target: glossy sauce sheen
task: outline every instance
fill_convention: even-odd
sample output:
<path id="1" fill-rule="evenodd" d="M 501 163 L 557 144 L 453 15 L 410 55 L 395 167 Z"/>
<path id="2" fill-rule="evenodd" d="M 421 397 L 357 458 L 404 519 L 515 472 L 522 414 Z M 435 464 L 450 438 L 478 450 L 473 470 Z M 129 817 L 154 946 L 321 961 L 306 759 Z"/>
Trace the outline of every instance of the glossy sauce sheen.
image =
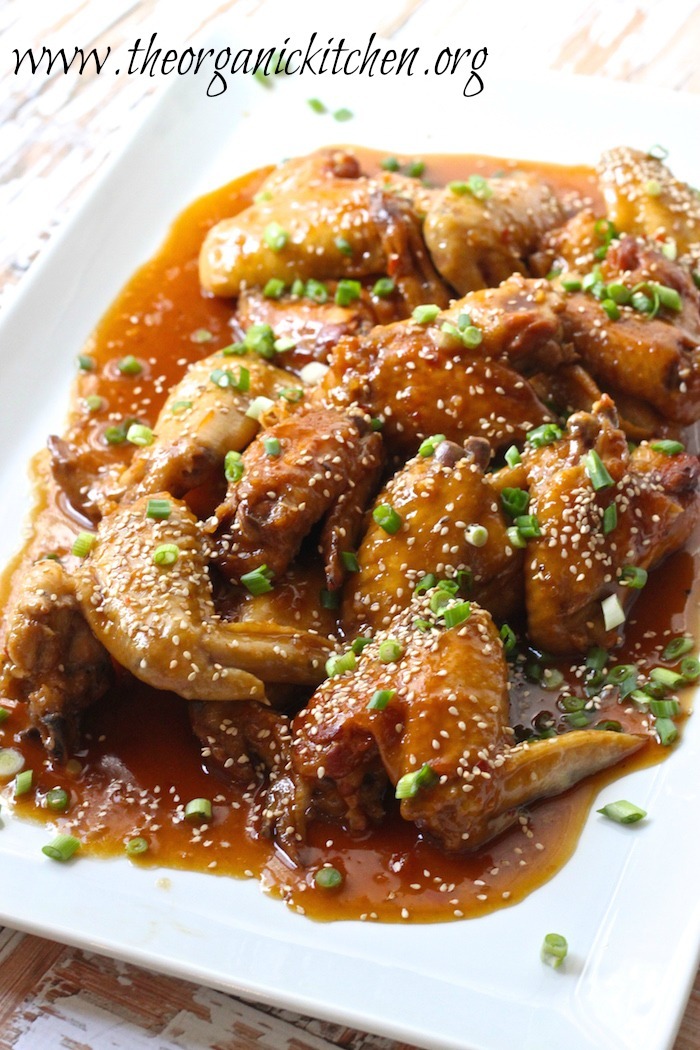
<path id="1" fill-rule="evenodd" d="M 559 871 L 571 854 L 600 787 L 633 768 L 659 760 L 667 751 L 651 741 L 638 755 L 559 797 L 535 806 L 516 827 L 473 855 L 446 855 L 425 840 L 393 810 L 381 828 L 359 835 L 322 823 L 311 827 L 307 869 L 293 869 L 268 840 L 253 837 L 246 830 L 251 808 L 257 806 L 256 788 L 244 794 L 231 787 L 222 771 L 204 766 L 189 724 L 186 702 L 171 694 L 159 694 L 122 672 L 111 692 L 84 717 L 84 750 L 79 753 L 80 770 L 52 768 L 38 742 L 22 738 L 25 714 L 20 704 L 0 729 L 0 746 L 20 747 L 34 773 L 35 792 L 15 803 L 17 813 L 48 821 L 80 838 L 83 851 L 102 856 L 123 855 L 125 840 L 142 835 L 150 846 L 137 863 L 162 867 L 194 869 L 229 876 L 254 877 L 297 910 L 318 919 L 361 918 L 388 921 L 438 921 L 480 914 L 518 901 Z M 85 349 L 97 367 L 77 377 L 67 437 L 97 449 L 104 462 L 127 460 L 131 446 L 104 446 L 104 427 L 127 416 L 152 425 L 169 387 L 180 378 L 187 364 L 231 343 L 232 302 L 201 295 L 196 260 L 204 234 L 214 223 L 248 206 L 266 171 L 247 176 L 195 202 L 178 218 L 159 253 L 137 272 L 107 312 Z M 682 551 L 653 573 L 629 620 L 624 648 L 615 654 L 615 661 L 653 667 L 669 638 L 689 631 L 697 596 L 693 591 L 694 557 Z M 563 192 L 586 196 L 599 204 L 591 170 L 471 157 L 435 157 L 427 160 L 426 176 L 436 183 L 518 167 L 538 171 Z M 34 532 L 21 559 L 68 552 L 80 520 L 52 486 L 43 455 L 36 462 L 39 490 Z M 512 722 L 527 725 L 543 710 L 556 711 L 556 697 L 519 677 L 513 688 Z M 213 800 L 213 818 L 210 826 L 194 827 L 184 820 L 184 803 L 199 796 Z M 43 801 L 47 790 L 60 785 L 70 793 L 70 806 L 64 817 L 48 812 Z M 314 884 L 314 872 L 329 863 L 345 875 L 341 888 L 325 891 Z M 601 710 L 599 718 L 614 718 L 634 732 L 643 716 L 616 703 L 613 710 Z M 115 363 L 129 353 L 145 366 L 141 376 L 121 376 Z M 106 400 L 102 411 L 87 414 L 82 399 L 96 392 Z M 358 150 L 366 171 L 377 171 L 381 155 Z M 291 583 L 274 601 L 304 600 Z M 5 595 L 13 584 L 9 569 L 4 582 Z"/>

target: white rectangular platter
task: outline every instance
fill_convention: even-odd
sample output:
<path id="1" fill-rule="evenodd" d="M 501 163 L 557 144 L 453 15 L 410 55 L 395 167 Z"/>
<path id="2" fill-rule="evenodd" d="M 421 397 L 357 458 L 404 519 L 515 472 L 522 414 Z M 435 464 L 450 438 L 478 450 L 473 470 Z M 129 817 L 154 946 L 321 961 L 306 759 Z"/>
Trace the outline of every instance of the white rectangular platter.
<path id="1" fill-rule="evenodd" d="M 475 920 L 427 926 L 311 922 L 262 895 L 257 884 L 184 872 L 141 871 L 125 861 L 104 862 L 84 857 L 65 868 L 41 857 L 45 830 L 13 819 L 4 806 L 0 834 L 0 922 L 229 991 L 428 1047 L 476 1050 L 620 1050 L 658 1050 L 671 1045 L 696 968 L 700 936 L 699 853 L 697 828 L 700 725 L 691 717 L 681 744 L 664 764 L 632 774 L 601 793 L 601 802 L 627 796 L 650 812 L 644 826 L 624 829 L 591 815 L 573 859 L 555 878 L 518 905 Z M 236 78 L 220 98 L 206 98 L 206 82 L 188 77 L 170 85 L 98 185 L 34 267 L 0 322 L 0 490 L 0 563 L 19 547 L 21 518 L 29 504 L 26 463 L 64 418 L 75 356 L 87 334 L 132 271 L 158 246 L 172 217 L 194 196 L 259 164 L 343 140 L 417 157 L 431 152 L 470 152 L 568 162 L 594 162 L 602 149 L 623 142 L 643 148 L 662 141 L 679 176 L 700 179 L 700 101 L 688 96 L 647 93 L 611 83 L 554 78 L 515 84 L 490 79 L 482 96 L 464 100 L 456 83 L 423 77 L 393 82 L 287 79 L 268 92 L 250 78 Z M 552 929 L 566 934 L 571 950 L 563 971 L 551 971 L 538 958 L 543 935 Z M 313 113 L 304 100 L 320 95 L 329 108 L 350 107 L 355 117 L 343 125 Z"/>

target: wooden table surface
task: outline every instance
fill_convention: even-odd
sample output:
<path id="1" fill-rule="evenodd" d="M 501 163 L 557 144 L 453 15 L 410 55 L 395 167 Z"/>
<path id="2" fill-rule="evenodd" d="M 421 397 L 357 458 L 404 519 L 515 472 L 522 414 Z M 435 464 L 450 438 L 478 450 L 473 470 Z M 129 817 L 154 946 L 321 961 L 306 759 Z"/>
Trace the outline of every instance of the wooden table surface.
<path id="1" fill-rule="evenodd" d="M 122 143 L 159 84 L 159 79 L 79 75 L 31 75 L 23 68 L 15 75 L 12 50 L 39 46 L 116 48 L 157 31 L 179 48 L 231 11 L 251 20 L 251 25 L 284 25 L 284 0 L 199 0 L 193 5 L 168 0 L 73 0 L 3 0 L 0 10 L 0 302 L 8 299 L 49 238 L 78 204 L 105 161 Z M 0 1050 L 121 1050 L 193 1048 L 292 1050 L 321 1050 L 335 1046 L 364 1050 L 400 1050 L 400 1044 L 335 1025 L 245 1003 L 234 997 L 11 930 L 0 929 Z M 413 46 L 428 33 L 440 31 L 448 42 L 478 41 L 489 46 L 491 73 L 550 69 L 604 76 L 678 90 L 700 92 L 700 6 L 690 0 L 649 1 L 617 0 L 484 4 L 482 0 L 353 0 L 352 30 L 365 36 L 374 30 Z M 696 982 L 673 1050 L 700 1049 L 700 977 Z M 346 20 L 330 24 L 337 37 L 350 30 Z M 309 16 L 308 6 L 298 0 L 294 14 Z"/>

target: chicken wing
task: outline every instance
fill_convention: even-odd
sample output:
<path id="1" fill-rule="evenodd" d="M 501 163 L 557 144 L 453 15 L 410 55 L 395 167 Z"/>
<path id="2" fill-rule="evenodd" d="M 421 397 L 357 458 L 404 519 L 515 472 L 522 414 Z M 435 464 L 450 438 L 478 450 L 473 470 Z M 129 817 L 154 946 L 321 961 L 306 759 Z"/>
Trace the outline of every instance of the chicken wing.
<path id="1" fill-rule="evenodd" d="M 295 774 L 311 795 L 310 813 L 324 813 L 331 800 L 344 808 L 346 821 L 357 829 L 371 821 L 362 794 L 368 783 L 377 781 L 377 767 L 382 768 L 401 801 L 401 815 L 435 837 L 446 850 L 474 849 L 517 821 L 520 807 L 564 790 L 583 778 L 622 759 L 642 746 L 646 738 L 602 730 L 576 730 L 554 738 L 515 745 L 509 724 L 508 677 L 502 646 L 490 615 L 473 603 L 470 608 L 457 599 L 452 605 L 435 606 L 432 591 L 422 600 L 415 600 L 361 652 L 357 667 L 324 682 L 292 724 L 292 761 Z M 445 624 L 450 608 L 455 619 Z"/>
<path id="2" fill-rule="evenodd" d="M 39 733 L 47 753 L 53 760 L 62 763 L 78 745 L 79 713 L 105 693 L 113 678 L 113 670 L 109 654 L 88 628 L 77 599 L 73 580 L 56 560 L 42 560 L 27 570 L 6 611 L 5 665 L 3 671 L 3 685 L 9 695 L 27 702 L 30 723 Z"/>
<path id="3" fill-rule="evenodd" d="M 445 440 L 434 443 L 434 453 L 414 457 L 389 482 L 376 499 L 375 507 L 390 506 L 401 521 L 397 532 L 389 533 L 371 517 L 358 554 L 359 572 L 351 576 L 344 594 L 342 620 L 347 636 L 385 627 L 410 603 L 417 584 L 431 577 L 457 581 L 464 597 L 472 597 L 499 619 L 508 618 L 522 601 L 522 552 L 509 543 L 506 530 L 511 523 L 502 509 L 501 502 L 484 471 L 490 459 L 490 447 L 483 439 L 468 439 L 465 448 Z"/>
<path id="4" fill-rule="evenodd" d="M 314 684 L 323 676 L 324 661 L 333 647 L 325 638 L 305 631 L 266 623 L 222 623 L 215 612 L 201 527 L 185 505 L 163 493 L 155 496 L 158 518 L 153 518 L 153 501 L 144 498 L 122 505 L 102 520 L 93 549 L 77 574 L 77 591 L 81 606 L 95 636 L 123 667 L 155 688 L 171 690 L 188 699 L 216 700 L 265 699 L 264 682 L 284 681 Z"/>
<path id="5" fill-rule="evenodd" d="M 606 395 L 594 406 L 592 414 L 579 413 L 569 418 L 566 434 L 558 441 L 523 455 L 529 479 L 530 511 L 536 519 L 541 534 L 529 540 L 525 559 L 525 588 L 529 637 L 535 646 L 551 653 L 586 652 L 593 644 L 608 649 L 617 644 L 619 624 L 606 628 L 603 602 L 613 597 L 623 611 L 638 591 L 628 584 L 645 580 L 636 570 L 649 570 L 685 541 L 700 516 L 697 494 L 700 483 L 700 460 L 684 453 L 667 455 L 645 442 L 630 454 L 625 434 L 619 429 L 616 410 Z"/>

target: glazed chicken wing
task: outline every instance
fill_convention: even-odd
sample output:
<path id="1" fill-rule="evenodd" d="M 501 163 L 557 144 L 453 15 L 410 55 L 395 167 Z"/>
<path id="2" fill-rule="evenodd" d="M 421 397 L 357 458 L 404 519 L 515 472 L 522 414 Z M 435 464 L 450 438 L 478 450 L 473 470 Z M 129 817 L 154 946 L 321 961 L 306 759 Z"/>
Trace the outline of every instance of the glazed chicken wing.
<path id="1" fill-rule="evenodd" d="M 610 765 L 641 747 L 645 739 L 624 733 L 581 729 L 550 739 L 514 745 L 509 720 L 507 667 L 498 635 L 488 612 L 458 600 L 441 606 L 434 603 L 435 591 L 412 603 L 362 651 L 356 668 L 326 681 L 292 723 L 292 760 L 295 774 L 311 795 L 311 813 L 343 805 L 348 824 L 359 829 L 369 822 L 363 794 L 368 782 L 377 782 L 378 764 L 401 800 L 401 815 L 432 835 L 448 850 L 475 849 L 516 821 L 521 806 L 562 791 L 584 777 Z"/>
<path id="2" fill-rule="evenodd" d="M 550 653 L 585 652 L 595 644 L 609 650 L 617 641 L 620 622 L 606 627 L 603 602 L 617 599 L 622 610 L 638 592 L 630 583 L 640 578 L 637 570 L 648 570 L 683 544 L 700 516 L 697 495 L 700 482 L 700 461 L 685 453 L 666 455 L 645 442 L 631 454 L 611 400 L 605 395 L 590 413 L 578 413 L 569 419 L 566 434 L 559 440 L 524 456 L 530 489 L 530 512 L 535 516 L 542 534 L 528 541 L 525 565 L 525 587 L 529 636 L 534 645 Z"/>
<path id="3" fill-rule="evenodd" d="M 221 622 L 215 612 L 202 532 L 187 506 L 163 493 L 155 496 L 158 518 L 153 518 L 153 502 L 144 498 L 122 505 L 102 520 L 93 549 L 77 575 L 77 589 L 81 606 L 95 636 L 123 667 L 155 688 L 171 690 L 188 699 L 216 700 L 265 699 L 264 681 L 284 681 L 314 684 L 322 677 L 324 662 L 332 647 L 323 637 L 301 630 L 268 624 Z"/>
<path id="4" fill-rule="evenodd" d="M 375 500 L 375 507 L 390 507 L 401 519 L 398 531 L 389 533 L 372 517 L 358 552 L 359 572 L 351 576 L 344 594 L 342 620 L 347 636 L 387 626 L 411 601 L 416 585 L 427 577 L 442 578 L 460 583 L 462 595 L 474 598 L 500 620 L 510 616 L 522 600 L 522 552 L 512 547 L 505 532 L 511 522 L 502 509 L 500 499 L 484 472 L 490 458 L 490 447 L 483 439 L 469 439 L 464 448 L 446 440 L 433 442 L 434 451 L 413 458 L 389 482 Z"/>
<path id="5" fill-rule="evenodd" d="M 73 580 L 56 560 L 46 560 L 35 563 L 25 574 L 6 611 L 5 667 L 3 672 L 4 686 L 9 695 L 28 702 L 30 723 L 39 733 L 48 755 L 57 762 L 63 762 L 77 746 L 80 712 L 105 693 L 113 678 L 112 664 L 107 651 L 93 635 L 84 618 L 76 596 Z"/>

